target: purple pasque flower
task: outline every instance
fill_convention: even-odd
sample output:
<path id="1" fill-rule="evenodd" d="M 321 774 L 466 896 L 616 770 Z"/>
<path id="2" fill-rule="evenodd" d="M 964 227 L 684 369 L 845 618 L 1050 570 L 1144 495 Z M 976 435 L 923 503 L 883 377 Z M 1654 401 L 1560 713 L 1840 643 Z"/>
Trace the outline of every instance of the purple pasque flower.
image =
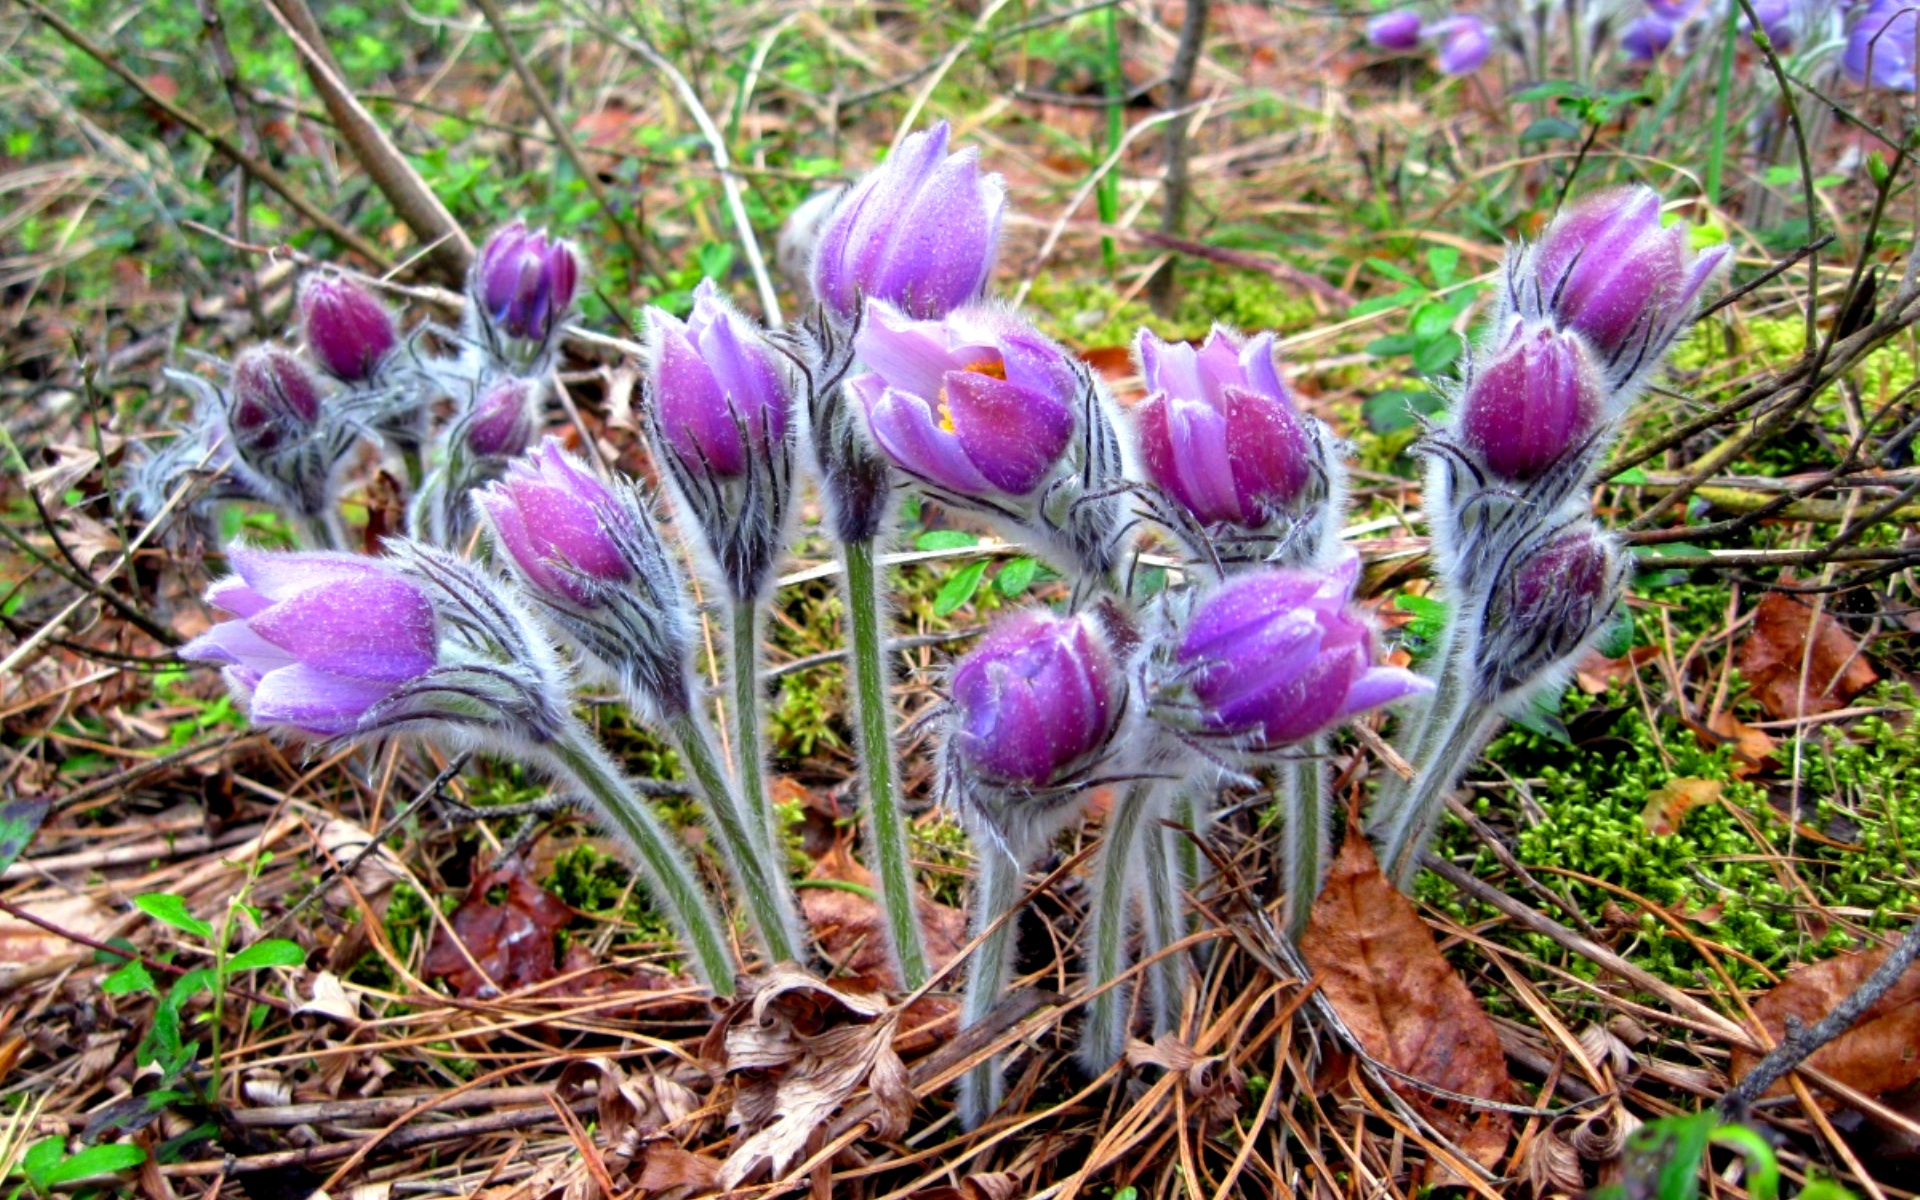
<path id="1" fill-rule="evenodd" d="M 421 587 L 384 560 L 344 554 L 260 551 L 237 545 L 228 550 L 229 563 L 237 573 L 215 583 L 207 594 L 208 603 L 241 619 L 217 625 L 180 649 L 181 659 L 222 664 L 230 686 L 256 724 L 281 726 L 321 738 L 354 733 L 367 711 L 435 667 L 438 659 L 435 608 Z"/>
<path id="2" fill-rule="evenodd" d="M 1581 520 L 1568 527 L 1548 530 L 1513 550 L 1500 565 L 1493 590 L 1484 607 L 1472 657 L 1481 695 L 1491 702 L 1522 689 L 1573 658 L 1604 627 L 1620 598 L 1627 569 L 1616 541 L 1591 521 Z"/>
<path id="3" fill-rule="evenodd" d="M 914 320 L 889 304 L 870 301 L 854 350 L 869 370 L 845 385 L 862 407 L 874 442 L 899 469 L 937 488 L 969 498 L 1026 497 L 1042 484 L 1064 456 L 1075 431 L 1082 382 L 1064 350 L 1009 312 L 984 305 L 958 309 L 943 320 Z"/>
<path id="4" fill-rule="evenodd" d="M 829 218 L 815 250 L 811 273 L 815 296 L 840 322 L 852 322 L 867 300 L 885 301 L 915 319 L 938 318 L 983 296 L 993 270 L 1005 200 L 1005 184 L 998 175 L 981 175 L 976 148 L 948 155 L 949 127 L 944 121 L 904 139 L 881 166 L 872 171 L 845 196 Z"/>
<path id="5" fill-rule="evenodd" d="M 685 322 L 655 307 L 647 310 L 650 351 L 650 387 L 662 438 L 690 472 L 709 472 L 724 479 L 747 475 L 752 456 L 765 454 L 768 444 L 785 438 L 792 397 L 788 382 L 758 330 L 723 298 L 711 280 L 705 280 L 695 289 L 693 309 Z"/>
<path id="6" fill-rule="evenodd" d="M 530 586 L 540 593 L 585 607 L 594 604 L 597 583 L 620 584 L 630 581 L 635 570 L 622 550 L 621 533 L 627 515 L 608 489 L 583 463 L 566 452 L 556 438 L 548 438 L 543 444 L 510 464 L 504 476 L 477 494 L 477 503 L 493 528 L 498 545 L 510 556 Z"/>
<path id="7" fill-rule="evenodd" d="M 1400 9 L 1369 18 L 1366 27 L 1366 35 L 1369 42 L 1379 49 L 1400 52 L 1410 51 L 1418 46 L 1422 32 L 1422 20 L 1418 13 L 1409 9 Z"/>
<path id="8" fill-rule="evenodd" d="M 309 437 L 322 417 L 322 398 L 317 380 L 298 356 L 276 347 L 262 345 L 243 352 L 233 365 L 226 421 L 237 451 L 251 460 L 287 448 Z"/>
<path id="9" fill-rule="evenodd" d="M 1167 343 L 1143 328 L 1135 347 L 1149 397 L 1134 408 L 1143 462 L 1149 478 L 1206 525 L 1229 523 L 1255 529 L 1299 503 L 1322 468 L 1317 441 L 1296 409 L 1275 365 L 1272 334 L 1244 338 L 1217 325 L 1199 349 L 1183 342 Z"/>
<path id="10" fill-rule="evenodd" d="M 1034 789 L 1057 785 L 1085 766 L 1110 742 L 1124 706 L 1125 679 L 1103 635 L 1084 617 L 1060 617 L 1042 610 L 1023 610 L 1001 620 L 959 664 L 952 678 L 953 725 L 949 744 L 967 775 L 999 786 Z"/>
<path id="11" fill-rule="evenodd" d="M 505 337 L 545 344 L 573 306 L 581 264 L 573 245 L 542 230 L 530 232 L 523 221 L 515 221 L 489 238 L 476 261 L 470 283 L 470 294 L 491 326 Z"/>
<path id="12" fill-rule="evenodd" d="M 382 303 L 355 281 L 330 272 L 307 277 L 300 289 L 298 303 L 307 344 L 316 361 L 333 377 L 349 384 L 366 383 L 375 377 L 381 364 L 399 343 L 395 320 Z"/>
<path id="13" fill-rule="evenodd" d="M 496 459 L 513 458 L 524 454 L 538 432 L 538 403 L 542 389 L 537 381 L 509 376 L 500 378 L 488 385 L 467 415 L 461 434 L 467 451 L 479 457 Z"/>
<path id="14" fill-rule="evenodd" d="M 1604 385 L 1582 338 L 1541 321 L 1528 321 L 1516 317 L 1473 371 L 1458 402 L 1458 432 L 1488 473 L 1499 479 L 1526 482 L 1539 477 L 1566 456 L 1584 447 L 1600 422 L 1605 401 Z"/>
<path id="15" fill-rule="evenodd" d="M 1632 61 L 1649 62 L 1657 58 L 1667 50 L 1675 38 L 1677 27 L 1673 22 L 1655 13 L 1647 13 L 1633 21 L 1621 34 L 1621 47 Z"/>
<path id="16" fill-rule="evenodd" d="M 1463 76 L 1476 71 L 1487 59 L 1491 50 L 1491 39 L 1485 23 L 1478 16 L 1463 14 L 1444 19 L 1427 28 L 1427 35 L 1440 38 L 1440 44 L 1436 62 L 1441 73 L 1453 76 Z"/>
<path id="17" fill-rule="evenodd" d="M 1843 69 L 1854 82 L 1896 91 L 1913 91 L 1916 87 L 1916 61 L 1920 61 L 1915 42 L 1920 39 L 1920 17 L 1913 0 L 1874 0 L 1861 13 L 1850 31 L 1842 60 Z"/>
<path id="18" fill-rule="evenodd" d="M 1784 53 L 1792 49 L 1797 39 L 1802 17 L 1801 5 L 1794 0 L 1754 0 L 1752 7 L 1769 44 L 1777 51 Z M 1749 31 L 1751 24 L 1743 15 L 1740 27 Z"/>
<path id="19" fill-rule="evenodd" d="M 1430 689 L 1432 683 L 1404 669 L 1374 666 L 1372 629 L 1349 601 L 1361 564 L 1351 553 L 1328 572 L 1270 568 L 1233 577 L 1197 602 L 1172 653 L 1170 686 L 1163 686 L 1155 715 L 1195 736 L 1232 740 L 1256 751 L 1273 751 L 1305 739 L 1347 717 Z"/>
<path id="20" fill-rule="evenodd" d="M 1723 245 L 1697 255 L 1689 252 L 1685 225 L 1662 226 L 1660 194 L 1642 184 L 1591 192 L 1562 211 L 1522 262 L 1522 310 L 1533 316 L 1550 316 L 1560 327 L 1583 334 L 1605 364 L 1625 364 L 1630 374 L 1652 363 L 1691 316 L 1700 295 L 1728 254 Z"/>

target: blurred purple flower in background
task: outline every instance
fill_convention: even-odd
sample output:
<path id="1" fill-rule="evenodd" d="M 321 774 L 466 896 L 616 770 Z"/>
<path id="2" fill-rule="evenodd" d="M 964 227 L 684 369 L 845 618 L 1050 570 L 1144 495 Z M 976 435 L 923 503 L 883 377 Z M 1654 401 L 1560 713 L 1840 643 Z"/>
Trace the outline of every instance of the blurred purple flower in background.
<path id="1" fill-rule="evenodd" d="M 466 449 L 482 458 L 513 458 L 525 453 L 537 433 L 538 418 L 535 405 L 540 385 L 524 378 L 506 377 L 491 384 L 473 408 L 464 429 Z"/>
<path id="2" fill-rule="evenodd" d="M 1621 34 L 1621 46 L 1630 59 L 1641 62 L 1651 61 L 1665 52 L 1676 37 L 1677 27 L 1674 22 L 1656 13 L 1648 13 L 1634 20 Z"/>
<path id="3" fill-rule="evenodd" d="M 283 449 L 309 436 L 321 419 L 323 405 L 317 381 L 304 363 L 294 354 L 276 347 L 262 346 L 243 352 L 233 365 L 227 422 L 236 450 L 249 459 Z"/>
<path id="4" fill-rule="evenodd" d="M 1455 76 L 1471 74 L 1485 62 L 1491 51 L 1491 39 L 1486 25 L 1479 17 L 1471 15 L 1454 15 L 1428 26 L 1427 34 L 1441 39 L 1437 60 L 1438 69 L 1445 74 Z"/>
<path id="5" fill-rule="evenodd" d="M 1369 43 L 1381 49 L 1395 51 L 1410 51 L 1418 46 L 1422 33 L 1422 21 L 1418 13 L 1408 9 L 1400 9 L 1373 17 L 1367 23 L 1366 30 Z"/>
<path id="6" fill-rule="evenodd" d="M 1920 17 L 1912 0 L 1874 0 L 1860 15 L 1849 34 L 1842 62 L 1844 71 L 1853 81 L 1892 90 L 1910 91 L 1916 88 L 1916 34 L 1920 27 Z"/>
<path id="7" fill-rule="evenodd" d="M 228 549 L 229 562 L 238 574 L 218 580 L 207 593 L 207 602 L 241 619 L 217 625 L 179 650 L 181 659 L 222 664 L 229 684 L 255 724 L 284 726 L 313 736 L 330 737 L 354 732 L 365 713 L 404 684 L 429 672 L 437 663 L 436 621 L 432 604 L 422 589 L 383 560 L 346 554 L 269 552 L 236 545 Z"/>

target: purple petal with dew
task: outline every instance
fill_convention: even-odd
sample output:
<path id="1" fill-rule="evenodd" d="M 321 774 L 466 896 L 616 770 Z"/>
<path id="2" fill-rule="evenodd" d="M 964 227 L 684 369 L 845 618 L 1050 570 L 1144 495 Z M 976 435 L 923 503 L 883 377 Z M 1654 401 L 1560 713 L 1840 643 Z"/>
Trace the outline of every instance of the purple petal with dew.
<path id="1" fill-rule="evenodd" d="M 1266 620 L 1245 626 L 1234 639 L 1218 643 L 1206 657 L 1214 664 L 1199 675 L 1194 682 L 1194 695 L 1216 710 L 1239 703 L 1249 696 L 1261 695 L 1306 670 L 1324 653 L 1323 634 L 1319 624 L 1309 612 L 1274 613 Z"/>
<path id="2" fill-rule="evenodd" d="M 1297 742 L 1325 729 L 1339 719 L 1344 698 L 1349 693 L 1352 680 L 1365 666 L 1356 651 L 1324 654 L 1306 671 L 1280 691 L 1268 697 L 1268 705 L 1263 718 L 1258 718 L 1267 745 L 1272 748 Z"/>
<path id="3" fill-rule="evenodd" d="M 365 556 L 328 552 L 293 552 L 260 550 L 235 543 L 227 548 L 228 561 L 248 589 L 270 601 L 277 601 L 308 589 L 375 574 L 391 574 L 391 568 L 381 560 Z"/>
<path id="4" fill-rule="evenodd" d="M 1066 406 L 1014 383 L 975 372 L 955 371 L 946 376 L 947 408 L 956 439 L 979 472 L 997 489 L 1011 495 L 1024 495 L 1036 488 L 1058 462 L 1072 436 L 1075 424 L 1073 413 Z"/>
<path id="5" fill-rule="evenodd" d="M 529 484 L 514 488 L 512 492 L 532 544 L 541 557 L 557 559 L 590 576 L 608 580 L 625 580 L 632 571 L 606 524 L 611 501 L 597 501 L 580 493 L 555 487 Z"/>
<path id="6" fill-rule="evenodd" d="M 432 668 L 437 660 L 435 617 L 431 602 L 417 586 L 401 578 L 367 578 L 305 592 L 281 602 L 248 622 L 254 632 L 308 666 L 335 674 L 393 682 L 414 678 Z"/>
<path id="7" fill-rule="evenodd" d="M 1186 342 L 1167 342 L 1157 340 L 1154 369 L 1146 382 L 1150 391 L 1156 390 L 1191 399 L 1204 399 L 1206 391 L 1201 382 L 1196 350 Z"/>
<path id="8" fill-rule="evenodd" d="M 1240 369 L 1247 388 L 1257 394 L 1291 403 L 1291 394 L 1280 374 L 1276 362 L 1276 343 L 1273 333 L 1262 333 L 1246 341 L 1239 354 Z"/>
<path id="9" fill-rule="evenodd" d="M 1234 487 L 1226 419 L 1221 413 L 1197 398 L 1177 398 L 1169 394 L 1157 405 L 1166 426 L 1168 476 L 1156 474 L 1156 478 L 1172 485 L 1171 489 L 1203 524 L 1243 520 L 1245 515 Z"/>
<path id="10" fill-rule="evenodd" d="M 1225 389 L 1221 402 L 1224 445 L 1231 465 L 1230 481 L 1250 522 L 1254 518 L 1253 503 L 1287 506 L 1300 496 L 1312 477 L 1311 447 L 1301 419 L 1284 400 L 1265 396 L 1232 385 Z"/>
<path id="11" fill-rule="evenodd" d="M 254 688 L 250 704 L 251 720 L 260 725 L 284 724 L 319 736 L 337 736 L 354 732 L 366 710 L 392 694 L 395 683 L 338 676 L 303 663 L 267 673 Z"/>
<path id="12" fill-rule="evenodd" d="M 958 364 L 949 350 L 948 337 L 938 322 L 916 321 L 888 304 L 875 301 L 867 305 L 867 317 L 854 341 L 855 355 L 871 371 L 878 374 L 890 388 L 932 399 L 939 392 L 945 373 Z"/>
<path id="13" fill-rule="evenodd" d="M 992 492 L 992 484 L 976 469 L 954 436 L 939 427 L 929 401 L 889 387 L 868 404 L 869 427 L 876 441 L 897 466 L 913 475 L 960 494 L 983 495 Z"/>
<path id="14" fill-rule="evenodd" d="M 1268 570 L 1233 579 L 1200 602 L 1181 642 L 1177 658 L 1186 663 L 1198 658 L 1231 655 L 1231 642 L 1250 626 L 1272 618 L 1278 613 L 1308 605 L 1328 580 L 1323 575 L 1306 571 Z"/>
<path id="15" fill-rule="evenodd" d="M 221 578 L 211 585 L 204 596 L 207 603 L 228 613 L 242 618 L 252 616 L 270 606 L 274 602 L 254 590 L 240 577 L 235 575 Z"/>
<path id="16" fill-rule="evenodd" d="M 1681 311 L 1686 311 L 1699 300 L 1705 290 L 1732 259 L 1732 247 L 1725 243 L 1720 243 L 1701 251 L 1689 269 L 1684 284 L 1676 296 L 1674 303 Z"/>
<path id="17" fill-rule="evenodd" d="M 292 654 L 262 637 L 242 619 L 216 625 L 180 648 L 176 655 L 183 660 L 245 667 L 259 675 L 297 661 Z"/>
<path id="18" fill-rule="evenodd" d="M 1390 667 L 1373 667 L 1362 673 L 1349 689 L 1341 707 L 1340 716 L 1347 717 L 1408 698 L 1430 693 L 1434 686 L 1432 681 L 1405 669 Z"/>
<path id="19" fill-rule="evenodd" d="M 994 260 L 995 217 L 982 206 L 977 150 L 970 148 L 948 158 L 933 171 L 908 212 L 900 213 L 883 262 L 876 267 L 874 294 L 885 297 L 917 317 L 936 318 L 974 298 L 981 291 Z"/>
<path id="20" fill-rule="evenodd" d="M 859 288 L 873 286 L 890 244 L 897 233 L 899 220 L 910 208 L 945 157 L 949 131 L 945 121 L 932 128 L 909 136 L 872 175 L 873 187 L 862 200 L 835 263 L 841 284 L 834 299 L 846 312 L 853 310 Z"/>
<path id="21" fill-rule="evenodd" d="M 1195 356 L 1198 377 L 1207 403 L 1216 407 L 1220 407 L 1225 387 L 1243 385 L 1244 378 L 1238 338 L 1216 325 L 1210 332 Z"/>
<path id="22" fill-rule="evenodd" d="M 724 388 L 711 366 L 690 341 L 685 325 L 661 323 L 655 342 L 653 382 L 659 408 L 658 416 L 664 436 L 683 462 L 696 471 L 704 459 L 720 475 L 737 476 L 745 471 L 745 455 Z"/>
<path id="23" fill-rule="evenodd" d="M 786 404 L 781 381 L 768 359 L 768 353 L 757 337 L 743 330 L 740 320 L 729 313 L 719 316 L 699 340 L 701 353 L 718 384 L 750 431 L 768 430 L 776 438 L 785 434 Z"/>

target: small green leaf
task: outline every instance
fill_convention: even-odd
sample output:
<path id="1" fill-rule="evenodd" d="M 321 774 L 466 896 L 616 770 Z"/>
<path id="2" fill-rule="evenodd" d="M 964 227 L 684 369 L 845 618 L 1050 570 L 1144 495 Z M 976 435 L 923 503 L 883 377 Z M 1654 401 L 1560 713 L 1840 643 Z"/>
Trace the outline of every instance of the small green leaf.
<path id="1" fill-rule="evenodd" d="M 51 1136 L 35 1143 L 27 1149 L 21 1163 L 23 1169 L 35 1186 L 35 1190 L 43 1190 L 50 1181 L 50 1173 L 56 1169 L 65 1156 L 63 1139 L 58 1136 Z"/>
<path id="2" fill-rule="evenodd" d="M 915 541 L 916 548 L 923 551 L 933 551 L 969 548 L 979 544 L 979 539 L 976 535 L 960 530 L 933 530 L 921 534 Z"/>
<path id="3" fill-rule="evenodd" d="M 1018 557 L 1004 563 L 996 576 L 995 587 L 1005 597 L 1012 598 L 1021 594 L 1032 584 L 1037 574 L 1039 565 L 1036 560 L 1028 557 Z"/>
<path id="4" fill-rule="evenodd" d="M 1415 415 L 1430 416 L 1444 409 L 1444 401 L 1432 391 L 1396 389 L 1379 393 L 1367 399 L 1363 404 L 1362 412 L 1367 424 L 1374 432 L 1384 434 L 1407 428 L 1413 424 Z"/>
<path id="5" fill-rule="evenodd" d="M 1394 280 L 1412 287 L 1423 287 L 1420 281 L 1406 269 L 1396 264 L 1377 258 L 1368 258 L 1365 263 L 1369 268 Z"/>
<path id="6" fill-rule="evenodd" d="M 1578 138 L 1581 133 L 1580 127 L 1572 122 L 1558 117 L 1538 118 L 1530 123 L 1521 133 L 1518 140 L 1521 145 L 1547 141 Z"/>
<path id="7" fill-rule="evenodd" d="M 1558 714 L 1568 686 L 1563 683 L 1558 687 L 1539 690 L 1532 695 L 1523 709 L 1512 716 L 1512 723 L 1563 745 L 1572 746 L 1571 737 Z"/>
<path id="8" fill-rule="evenodd" d="M 50 799 L 45 797 L 30 799 L 15 799 L 0 806 L 0 872 L 12 865 L 29 844 L 46 818 L 50 808 Z"/>
<path id="9" fill-rule="evenodd" d="M 156 920 L 205 940 L 211 940 L 214 930 L 208 923 L 194 916 L 180 896 L 162 893 L 136 896 L 133 901 L 135 907 Z"/>
<path id="10" fill-rule="evenodd" d="M 1636 466 L 1613 476 L 1610 482 L 1623 485 L 1645 484 L 1649 482 L 1649 477 L 1643 468 Z"/>
<path id="11" fill-rule="evenodd" d="M 203 991 L 213 991 L 216 976 L 209 966 L 188 971 L 177 979 L 169 990 L 168 997 L 176 1003 Z"/>
<path id="12" fill-rule="evenodd" d="M 53 1169 L 47 1179 L 51 1185 L 112 1173 L 139 1165 L 145 1161 L 146 1155 L 140 1147 L 124 1143 L 117 1143 L 89 1147 L 66 1159 Z"/>
<path id="13" fill-rule="evenodd" d="M 305 953 L 298 944 L 286 939 L 268 939 L 246 947 L 227 961 L 226 970 L 228 974 L 268 967 L 296 967 L 305 963 Z"/>
<path id="14" fill-rule="evenodd" d="M 1427 260 L 1430 272 L 1437 285 L 1444 288 L 1455 281 L 1460 253 L 1457 247 L 1445 245 L 1430 246 L 1427 251 Z"/>
<path id="15" fill-rule="evenodd" d="M 124 995 L 138 992 L 158 995 L 158 990 L 151 975 L 142 962 L 132 961 L 126 963 L 101 982 L 101 990 L 108 995 Z"/>
<path id="16" fill-rule="evenodd" d="M 1371 297 L 1350 307 L 1347 314 L 1348 318 L 1357 318 L 1409 304 L 1424 299 L 1428 293 L 1424 286 L 1402 290 L 1386 296 Z"/>
<path id="17" fill-rule="evenodd" d="M 1421 342 L 1430 342 L 1447 334 L 1455 315 L 1448 305 L 1430 302 L 1419 307 L 1412 316 L 1411 329 L 1413 337 Z"/>
<path id="18" fill-rule="evenodd" d="M 952 613 L 970 601 L 977 590 L 989 565 L 989 560 L 980 559 L 959 570 L 944 583 L 936 596 L 933 610 L 935 615 L 944 616 Z"/>
<path id="19" fill-rule="evenodd" d="M 1446 371 L 1456 361 L 1463 350 L 1465 344 L 1458 335 L 1448 332 L 1439 338 L 1422 344 L 1413 354 L 1413 364 L 1416 371 L 1430 377 L 1437 376 Z"/>

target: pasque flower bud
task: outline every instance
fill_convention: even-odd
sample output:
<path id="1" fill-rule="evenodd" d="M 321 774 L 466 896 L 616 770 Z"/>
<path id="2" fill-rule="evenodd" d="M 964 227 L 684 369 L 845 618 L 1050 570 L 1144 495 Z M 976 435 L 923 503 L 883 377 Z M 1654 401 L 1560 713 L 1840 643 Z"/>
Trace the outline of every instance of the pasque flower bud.
<path id="1" fill-rule="evenodd" d="M 1244 339 L 1217 326 L 1198 350 L 1185 343 L 1166 343 L 1143 329 L 1137 340 L 1137 354 L 1149 397 L 1134 408 L 1143 460 L 1149 478 L 1206 525 L 1228 523 L 1253 529 L 1300 505 L 1326 469 L 1317 439 L 1293 403 L 1274 365 L 1272 334 Z"/>
<path id="2" fill-rule="evenodd" d="M 621 551 L 619 536 L 623 514 L 608 488 L 552 439 L 510 465 L 505 476 L 477 494 L 478 503 L 492 525 L 501 548 L 509 554 L 529 584 L 538 591 L 580 605 L 592 604 L 597 590 L 594 583 L 620 584 L 631 580 L 633 568 Z"/>
<path id="3" fill-rule="evenodd" d="M 1491 40 L 1484 22 L 1475 15 L 1457 15 L 1435 23 L 1427 30 L 1428 34 L 1441 38 L 1437 61 L 1438 69 L 1446 75 L 1458 76 L 1470 74 L 1483 65 L 1491 50 Z"/>
<path id="4" fill-rule="evenodd" d="M 435 612 L 424 590 L 383 560 L 333 553 L 271 553 L 235 546 L 228 551 L 235 574 L 212 585 L 207 602 L 241 619 L 215 626 L 179 650 L 182 659 L 223 664 L 229 684 L 256 724 L 285 727 L 311 736 L 332 737 L 355 732 L 366 712 L 435 667 L 438 657 Z"/>
<path id="5" fill-rule="evenodd" d="M 1480 694 L 1491 701 L 1502 698 L 1547 675 L 1556 665 L 1570 661 L 1607 622 L 1621 595 L 1626 570 L 1615 541 L 1591 522 L 1583 520 L 1569 529 L 1541 536 L 1514 552 L 1504 564 L 1484 611 L 1473 654 Z"/>
<path id="6" fill-rule="evenodd" d="M 684 322 L 655 307 L 646 311 L 650 340 L 651 392 L 662 437 L 687 469 L 734 479 L 748 473 L 750 457 L 765 454 L 769 443 L 785 438 L 791 399 L 787 381 L 757 330 L 722 298 L 710 279 L 696 288 L 693 310 Z"/>
<path id="7" fill-rule="evenodd" d="M 1499 479 L 1524 482 L 1538 477 L 1568 454 L 1584 447 L 1599 423 L 1604 402 L 1603 384 L 1581 337 L 1556 330 L 1548 323 L 1514 319 L 1471 374 L 1458 404 L 1458 432 L 1489 473 Z"/>
<path id="8" fill-rule="evenodd" d="M 307 277 L 299 292 L 299 307 L 309 349 L 316 360 L 333 377 L 347 383 L 366 383 L 375 377 L 382 362 L 398 345 L 398 333 L 392 316 L 376 298 L 357 283 L 340 275 L 324 274 Z"/>
<path id="9" fill-rule="evenodd" d="M 1374 666 L 1372 630 L 1349 602 L 1360 564 L 1351 554 L 1330 572 L 1272 569 L 1236 576 L 1197 602 L 1171 654 L 1172 670 L 1155 701 L 1155 716 L 1192 736 L 1231 740 L 1253 751 L 1272 751 L 1300 741 L 1349 716 L 1431 689 L 1431 683 L 1403 669 Z"/>
<path id="10" fill-rule="evenodd" d="M 287 448 L 308 436 L 320 421 L 323 403 L 317 382 L 303 362 L 293 354 L 275 347 L 262 346 L 245 351 L 233 364 L 227 424 L 238 452 L 251 460 Z"/>
<path id="11" fill-rule="evenodd" d="M 469 290 L 491 326 L 503 337 L 546 345 L 568 313 L 575 297 L 580 267 L 578 255 L 570 243 L 550 236 L 545 229 L 530 233 L 524 222 L 517 221 L 491 236 L 475 263 Z"/>
<path id="12" fill-rule="evenodd" d="M 948 156 L 949 127 L 945 122 L 905 138 L 884 164 L 865 177 L 838 204 L 819 239 L 812 267 L 814 295 L 841 323 L 854 321 L 866 300 L 881 300 L 918 319 L 936 318 L 981 296 L 992 274 L 1005 200 L 1005 186 L 998 175 L 981 175 L 974 148 Z"/>
<path id="13" fill-rule="evenodd" d="M 1112 736 L 1124 703 L 1124 679 L 1103 637 L 1082 617 L 1064 618 L 1029 609 L 1001 620 L 955 669 L 951 687 L 954 715 L 951 745 L 958 761 L 971 776 L 997 785 L 1033 789 L 1055 785 L 1083 767 L 1105 747 Z"/>
<path id="14" fill-rule="evenodd" d="M 1588 194 L 1562 212 L 1523 260 L 1520 301 L 1524 315 L 1552 318 L 1560 327 L 1583 335 L 1610 370 L 1609 382 L 1618 387 L 1655 362 L 1691 316 L 1701 292 L 1728 255 L 1725 245 L 1695 256 L 1688 251 L 1685 226 L 1662 227 L 1660 194 L 1637 184 Z"/>
<path id="15" fill-rule="evenodd" d="M 1035 491 L 1057 465 L 1074 434 L 1080 380 L 1062 349 L 1015 317 L 999 309 L 979 307 L 958 310 L 942 321 L 915 321 L 889 305 L 873 303 L 854 346 L 870 372 L 846 383 L 864 410 L 874 441 L 900 470 L 946 492 L 978 498 L 1025 496 Z"/>
<path id="16" fill-rule="evenodd" d="M 1418 13 L 1407 9 L 1400 9 L 1373 17 L 1367 23 L 1366 29 L 1369 42 L 1378 48 L 1391 51 L 1409 51 L 1418 46 L 1422 32 L 1422 20 Z"/>
<path id="17" fill-rule="evenodd" d="M 481 458 L 513 458 L 525 453 L 538 431 L 537 404 L 541 387 L 536 381 L 515 377 L 502 377 L 487 387 L 468 414 L 463 431 L 466 451 Z"/>

